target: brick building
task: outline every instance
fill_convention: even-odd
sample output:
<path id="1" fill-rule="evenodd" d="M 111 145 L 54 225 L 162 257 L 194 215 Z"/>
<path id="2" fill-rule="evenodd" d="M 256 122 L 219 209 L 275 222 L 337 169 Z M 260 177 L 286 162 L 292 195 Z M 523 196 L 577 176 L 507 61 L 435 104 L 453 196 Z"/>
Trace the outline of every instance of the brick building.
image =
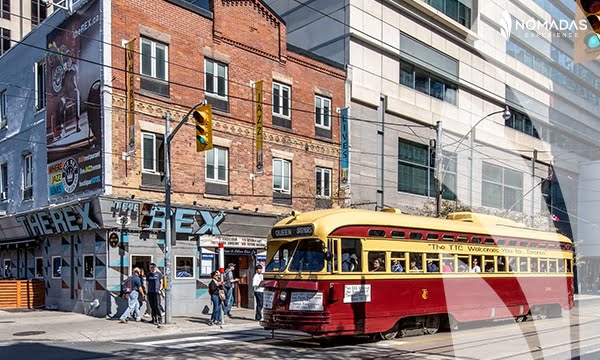
<path id="1" fill-rule="evenodd" d="M 7 215 L 0 217 L 0 256 L 16 278 L 44 280 L 46 306 L 101 316 L 119 314 L 124 304 L 118 296 L 121 281 L 137 266 L 146 269 L 151 261 L 164 270 L 164 155 L 165 114 L 169 112 L 172 130 L 192 107 L 205 99 L 213 108 L 213 150 L 197 153 L 194 123 L 185 124 L 171 142 L 171 182 L 176 245 L 172 249 L 174 314 L 198 314 L 209 301 L 207 294 L 208 274 L 217 267 L 216 246 L 225 242 L 226 262 L 237 262 L 236 275 L 242 279 L 236 297 L 239 305 L 253 307 L 251 286 L 254 264 L 264 261 L 267 231 L 280 215 L 292 211 L 338 206 L 343 195 L 339 190 L 340 124 L 336 111 L 345 103 L 345 67 L 286 44 L 286 24 L 261 1 L 185 1 L 181 0 L 143 1 L 75 1 L 73 14 L 57 10 L 25 39 L 31 45 L 18 44 L 0 59 L 0 64 L 35 68 L 34 72 L 0 80 L 16 84 L 0 91 L 12 96 L 6 106 L 8 130 L 0 134 L 0 147 L 7 150 L 0 158 L 0 164 L 7 174 L 0 182 L 10 185 L 0 207 Z M 261 173 L 257 172 L 254 127 L 255 105 L 255 82 L 263 85 L 264 165 Z M 126 43 L 133 40 L 133 84 L 134 112 L 126 112 Z M 35 106 L 30 110 L 23 93 L 29 87 L 35 94 Z M 140 229 L 138 221 L 143 214 L 148 227 Z M 11 135 L 17 134 L 30 139 L 29 145 Z M 17 126 L 19 122 L 31 124 L 26 131 Z M 127 126 L 133 113 L 133 131 Z M 149 213 L 141 213 L 149 203 Z"/>

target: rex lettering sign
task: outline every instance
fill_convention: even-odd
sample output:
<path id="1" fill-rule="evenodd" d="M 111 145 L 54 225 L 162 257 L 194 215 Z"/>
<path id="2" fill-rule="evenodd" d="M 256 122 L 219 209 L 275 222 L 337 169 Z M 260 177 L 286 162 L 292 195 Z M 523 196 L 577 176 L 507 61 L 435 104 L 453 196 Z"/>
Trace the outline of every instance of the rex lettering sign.
<path id="1" fill-rule="evenodd" d="M 90 201 L 83 204 L 78 204 L 61 208 L 44 210 L 22 215 L 16 217 L 17 222 L 21 225 L 26 234 L 30 237 L 48 235 L 53 235 L 68 232 L 73 232 L 91 230 L 100 228 L 97 222 L 92 218 Z"/>

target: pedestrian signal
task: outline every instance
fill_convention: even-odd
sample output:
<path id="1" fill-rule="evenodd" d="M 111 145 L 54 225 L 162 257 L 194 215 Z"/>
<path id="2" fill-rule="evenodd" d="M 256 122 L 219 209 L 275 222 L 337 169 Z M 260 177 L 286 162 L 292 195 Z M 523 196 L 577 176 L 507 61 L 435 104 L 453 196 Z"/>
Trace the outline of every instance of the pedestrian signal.
<path id="1" fill-rule="evenodd" d="M 213 145 L 212 134 L 212 105 L 202 105 L 193 109 L 192 113 L 192 117 L 194 118 L 196 130 L 196 136 L 197 152 L 200 152 L 212 149 Z"/>

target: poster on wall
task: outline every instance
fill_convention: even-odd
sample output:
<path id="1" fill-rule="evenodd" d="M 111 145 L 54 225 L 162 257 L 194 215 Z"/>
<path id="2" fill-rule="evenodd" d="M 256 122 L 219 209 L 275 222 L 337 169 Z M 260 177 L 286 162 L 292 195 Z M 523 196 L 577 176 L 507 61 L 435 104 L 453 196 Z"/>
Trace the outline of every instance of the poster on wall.
<path id="1" fill-rule="evenodd" d="M 92 1 L 76 12 L 47 36 L 46 81 L 47 104 L 46 111 L 46 131 L 48 163 L 49 195 L 50 200 L 75 195 L 96 190 L 102 188 L 102 173 L 101 94 L 101 43 L 100 39 L 101 19 L 98 1 Z"/>

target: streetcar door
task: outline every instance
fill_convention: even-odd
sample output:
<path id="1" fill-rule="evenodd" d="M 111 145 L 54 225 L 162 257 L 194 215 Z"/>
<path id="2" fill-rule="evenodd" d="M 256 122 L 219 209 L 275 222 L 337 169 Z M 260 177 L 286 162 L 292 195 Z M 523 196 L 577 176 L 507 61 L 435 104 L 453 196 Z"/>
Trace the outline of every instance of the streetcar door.
<path id="1" fill-rule="evenodd" d="M 338 273 L 340 270 L 340 257 L 339 259 L 341 249 L 340 240 L 336 238 L 328 238 L 328 263 L 327 268 L 329 272 L 334 273 Z"/>

